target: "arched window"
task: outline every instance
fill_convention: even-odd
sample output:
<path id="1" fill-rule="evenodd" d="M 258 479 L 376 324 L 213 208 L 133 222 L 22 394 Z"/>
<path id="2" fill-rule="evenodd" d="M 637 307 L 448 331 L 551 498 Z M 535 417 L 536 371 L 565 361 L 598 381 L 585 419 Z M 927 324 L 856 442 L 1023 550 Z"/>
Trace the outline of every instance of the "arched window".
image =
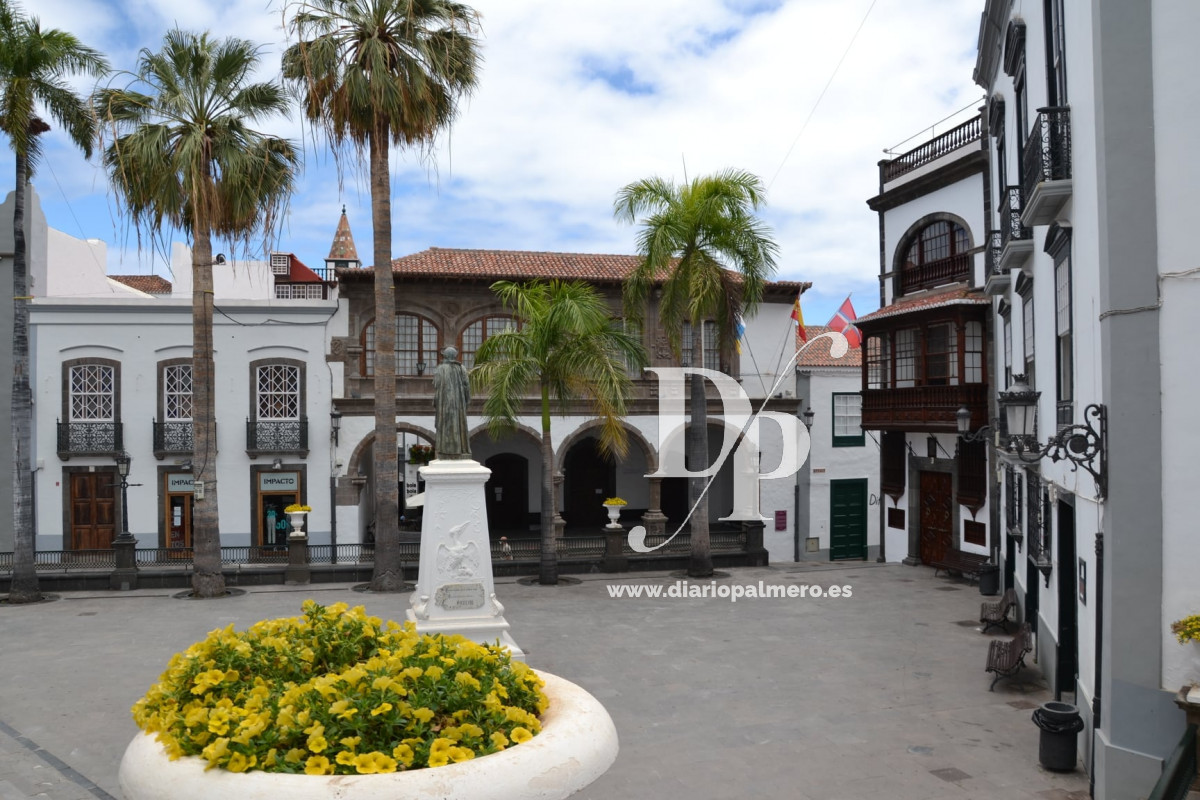
<path id="1" fill-rule="evenodd" d="M 947 221 L 935 221 L 918 230 L 910 236 L 901 270 L 900 294 L 968 279 L 970 272 L 970 238 L 963 226 Z"/>
<path id="2" fill-rule="evenodd" d="M 510 329 L 519 327 L 513 317 L 505 315 L 489 315 L 473 321 L 463 330 L 460 341 L 459 354 L 461 363 L 469 370 L 474 366 L 475 356 L 479 348 L 486 339 L 495 334 Z"/>
<path id="3" fill-rule="evenodd" d="M 439 347 L 439 338 L 436 324 L 421 316 L 410 314 L 397 314 L 396 319 L 395 342 L 396 376 L 413 376 L 430 373 L 437 362 Z M 375 326 L 373 321 L 364 328 L 362 339 L 363 351 L 362 360 L 362 375 L 368 377 L 374 376 Z"/>

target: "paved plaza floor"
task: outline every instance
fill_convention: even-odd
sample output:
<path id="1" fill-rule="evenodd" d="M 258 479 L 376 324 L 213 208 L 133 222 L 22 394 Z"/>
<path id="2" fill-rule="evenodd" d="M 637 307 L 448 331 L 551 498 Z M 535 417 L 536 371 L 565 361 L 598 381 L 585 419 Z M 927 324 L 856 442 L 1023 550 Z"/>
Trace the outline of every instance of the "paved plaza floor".
<path id="1" fill-rule="evenodd" d="M 637 798 L 793 798 L 797 800 L 1004 798 L 1015 800 L 1075 800 L 1088 797 L 1086 773 L 1052 773 L 1038 766 L 1038 732 L 1030 711 L 1050 697 L 1035 672 L 1026 673 L 1026 687 L 1002 680 L 991 693 L 984 668 L 990 635 L 981 635 L 977 621 L 981 597 L 976 587 L 934 575 L 930 568 L 843 562 L 729 570 L 715 585 L 851 586 L 850 597 L 748 599 L 612 597 L 611 586 L 672 586 L 679 578 L 663 573 L 582 576 L 581 584 L 555 587 L 526 586 L 505 578 L 495 582 L 515 639 L 527 651 L 529 664 L 579 683 L 609 708 L 620 737 L 620 754 L 610 771 L 577 797 L 598 800 Z M 375 616 L 401 620 L 410 595 L 375 595 L 352 591 L 351 585 L 252 587 L 243 595 L 212 601 L 175 600 L 173 591 L 63 593 L 56 602 L 0 609 L 0 800 L 35 797 L 57 800 L 120 797 L 116 772 L 123 750 L 136 731 L 128 708 L 161 673 L 170 656 L 215 628 L 298 614 L 303 599 L 364 605 Z"/>

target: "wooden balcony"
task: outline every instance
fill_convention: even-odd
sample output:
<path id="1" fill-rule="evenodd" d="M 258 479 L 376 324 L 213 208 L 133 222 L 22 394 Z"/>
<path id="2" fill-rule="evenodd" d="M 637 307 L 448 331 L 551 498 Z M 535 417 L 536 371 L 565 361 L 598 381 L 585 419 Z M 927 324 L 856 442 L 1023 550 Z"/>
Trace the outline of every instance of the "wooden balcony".
<path id="1" fill-rule="evenodd" d="M 922 289 L 931 288 L 957 282 L 968 281 L 971 273 L 971 255 L 962 253 L 916 266 L 907 266 L 901 271 L 900 294 L 907 294 Z"/>
<path id="2" fill-rule="evenodd" d="M 913 387 L 889 389 L 871 389 L 862 391 L 862 428 L 870 430 L 894 430 L 914 432 L 957 432 L 956 413 L 960 407 L 966 407 L 972 414 L 971 429 L 975 430 L 988 424 L 987 399 L 987 383 L 958 385 Z"/>

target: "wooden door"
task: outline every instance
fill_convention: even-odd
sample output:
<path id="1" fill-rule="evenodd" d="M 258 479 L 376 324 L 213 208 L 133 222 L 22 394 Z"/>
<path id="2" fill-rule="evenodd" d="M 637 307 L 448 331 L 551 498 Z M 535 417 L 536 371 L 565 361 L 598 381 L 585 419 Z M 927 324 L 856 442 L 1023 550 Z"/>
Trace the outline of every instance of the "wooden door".
<path id="1" fill-rule="evenodd" d="M 72 473 L 69 478 L 70 504 L 70 550 L 111 549 L 116 532 L 116 511 L 115 486 L 117 479 L 115 472 Z"/>
<path id="2" fill-rule="evenodd" d="M 954 539 L 952 505 L 952 477 L 949 473 L 921 471 L 920 476 L 920 556 L 923 563 L 935 563 L 941 560 L 947 551 L 953 548 Z"/>
<path id="3" fill-rule="evenodd" d="M 607 516 L 602 504 L 605 499 L 615 494 L 615 467 L 599 450 L 597 440 L 590 437 L 576 443 L 567 454 L 564 467 L 564 509 L 567 528 L 575 532 L 590 528 L 600 530 L 607 522 Z"/>
<path id="4" fill-rule="evenodd" d="M 855 559 L 865 559 L 867 555 L 867 526 L 868 484 L 866 479 L 830 480 L 831 517 L 830 522 L 830 560 Z"/>
<path id="5" fill-rule="evenodd" d="M 190 548 L 192 544 L 192 517 L 194 506 L 193 493 L 172 493 L 167 495 L 165 529 L 167 533 L 166 547 L 171 548 Z M 177 557 L 181 557 L 187 554 L 172 554 Z"/>
<path id="6" fill-rule="evenodd" d="M 493 471 L 485 487 L 485 497 L 489 528 L 493 533 L 504 530 L 528 533 L 529 488 L 528 484 L 529 462 L 525 457 L 510 453 L 501 453 L 486 459 L 485 466 Z"/>

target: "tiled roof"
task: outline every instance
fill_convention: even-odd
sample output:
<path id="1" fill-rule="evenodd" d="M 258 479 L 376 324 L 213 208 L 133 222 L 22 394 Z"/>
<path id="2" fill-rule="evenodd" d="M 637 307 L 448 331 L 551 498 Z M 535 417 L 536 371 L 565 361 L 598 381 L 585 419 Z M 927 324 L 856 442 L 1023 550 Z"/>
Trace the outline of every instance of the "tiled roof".
<path id="1" fill-rule="evenodd" d="M 150 294 L 170 294 L 172 290 L 172 284 L 161 276 L 153 274 L 139 274 L 135 275 L 110 275 L 109 278 L 139 291 Z"/>
<path id="2" fill-rule="evenodd" d="M 321 278 L 301 261 L 293 254 L 289 253 L 289 270 L 288 281 L 298 283 L 308 283 L 321 282 Z"/>
<path id="3" fill-rule="evenodd" d="M 327 260 L 334 261 L 359 261 L 344 205 L 342 214 L 338 223 L 332 245 Z"/>
<path id="4" fill-rule="evenodd" d="M 982 290 L 962 287 L 956 287 L 949 290 L 923 293 L 901 298 L 891 304 L 857 319 L 857 323 L 871 322 L 910 313 L 957 305 L 990 305 L 990 299 L 982 293 Z"/>
<path id="5" fill-rule="evenodd" d="M 622 281 L 640 262 L 639 256 L 621 255 L 464 249 L 433 248 L 393 260 L 392 265 L 395 274 L 409 276 L 486 278 L 491 279 L 546 279 L 557 278 L 593 281 Z"/>
<path id="6" fill-rule="evenodd" d="M 838 367 L 861 368 L 862 347 L 848 349 L 842 358 L 833 358 L 830 354 L 832 340 L 827 338 L 814 341 L 816 337 L 831 330 L 828 326 L 811 326 L 805 325 L 805 331 L 811 346 L 798 358 L 797 367 Z M 802 348 L 806 344 L 800 341 L 797 331 L 797 346 Z"/>

